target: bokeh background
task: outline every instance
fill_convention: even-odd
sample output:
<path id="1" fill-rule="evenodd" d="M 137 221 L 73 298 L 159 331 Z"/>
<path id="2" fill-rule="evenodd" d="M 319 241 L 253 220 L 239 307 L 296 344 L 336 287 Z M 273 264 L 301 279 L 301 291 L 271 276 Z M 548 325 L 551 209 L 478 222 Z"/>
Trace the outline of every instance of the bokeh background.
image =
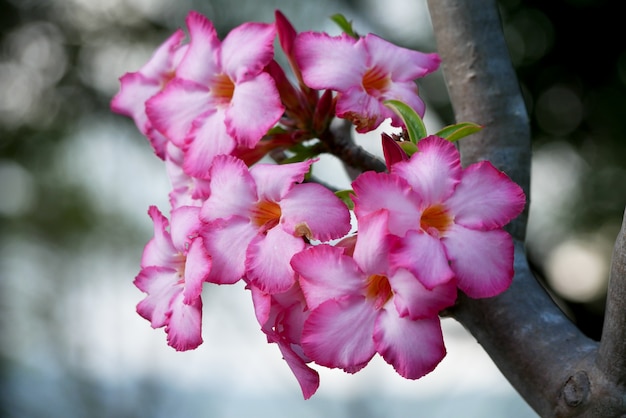
<path id="1" fill-rule="evenodd" d="M 379 357 L 357 375 L 319 368 L 322 380 L 319 392 L 306 402 L 276 346 L 268 345 L 255 320 L 248 295 L 239 285 L 207 288 L 204 293 L 204 344 L 193 352 L 178 353 L 166 346 L 163 330 L 154 330 L 133 311 L 143 296 L 132 284 L 142 251 L 153 230 L 146 212 L 151 203 L 167 209 L 169 185 L 163 166 L 129 119 L 110 113 L 109 102 L 119 87 L 118 78 L 126 72 L 137 70 L 163 40 L 184 23 L 185 14 L 193 8 L 211 18 L 223 37 L 232 27 L 249 20 L 272 22 L 274 10 L 280 8 L 300 31 L 312 29 L 339 33 L 328 17 L 340 11 L 353 21 L 358 32 L 374 32 L 403 46 L 435 51 L 425 0 L 318 0 L 314 2 L 235 0 L 0 0 L 0 389 L 0 416 L 13 418 L 130 417 L 437 417 L 536 416 L 493 365 L 474 338 L 452 319 L 443 320 L 448 356 L 433 373 L 417 381 L 403 380 Z M 537 274 L 566 313 L 593 339 L 600 336 L 611 252 L 626 203 L 626 42 L 616 2 L 587 0 L 522 1 L 502 0 L 500 4 L 506 37 L 528 107 L 533 133 L 533 169 L 528 251 Z M 440 71 L 419 82 L 427 105 L 427 124 L 432 130 L 454 121 Z M 335 163 L 326 159 L 333 182 L 348 182 Z M 375 135 L 362 139 L 375 153 L 379 142 Z"/>

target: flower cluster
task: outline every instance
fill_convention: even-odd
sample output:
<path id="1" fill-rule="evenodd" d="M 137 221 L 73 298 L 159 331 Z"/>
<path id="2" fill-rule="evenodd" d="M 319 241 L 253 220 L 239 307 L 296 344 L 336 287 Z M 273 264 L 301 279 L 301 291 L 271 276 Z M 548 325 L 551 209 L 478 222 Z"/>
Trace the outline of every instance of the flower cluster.
<path id="1" fill-rule="evenodd" d="M 165 327 L 168 344 L 177 350 L 196 349 L 202 342 L 202 293 L 205 283 L 225 285 L 244 281 L 252 299 L 257 320 L 270 343 L 276 343 L 300 385 L 305 399 L 313 395 L 319 386 L 319 375 L 311 364 L 357 372 L 378 352 L 402 376 L 414 380 L 432 371 L 446 354 L 438 313 L 455 303 L 458 289 L 475 298 L 492 297 L 506 290 L 513 277 L 513 246 L 511 237 L 501 228 L 522 212 L 526 200 L 521 188 L 486 160 L 462 169 L 456 146 L 442 133 L 399 143 L 383 135 L 387 171 L 366 171 L 355 179 L 348 203 L 312 177 L 316 154 L 333 149 L 331 123 L 336 116 L 352 123 L 358 133 L 370 131 L 387 119 L 403 131 L 396 139 L 405 138 L 413 123 L 388 103 L 401 103 L 420 122 L 425 110 L 415 81 L 439 68 L 439 56 L 398 47 L 374 35 L 359 36 L 350 30 L 338 37 L 316 32 L 298 33 L 278 10 L 273 23 L 245 23 L 235 28 L 221 41 L 211 21 L 199 13 L 189 12 L 186 21 L 189 38 L 181 28 L 165 41 L 141 69 L 120 77 L 121 89 L 110 102 L 113 111 L 131 118 L 165 164 L 171 183 L 169 220 L 153 205 L 148 212 L 154 224 L 154 236 L 145 247 L 135 285 L 148 295 L 137 305 L 137 312 L 156 328 Z M 291 78 L 277 62 L 273 44 L 276 36 L 290 66 Z M 269 154 L 274 161 L 260 161 Z"/>

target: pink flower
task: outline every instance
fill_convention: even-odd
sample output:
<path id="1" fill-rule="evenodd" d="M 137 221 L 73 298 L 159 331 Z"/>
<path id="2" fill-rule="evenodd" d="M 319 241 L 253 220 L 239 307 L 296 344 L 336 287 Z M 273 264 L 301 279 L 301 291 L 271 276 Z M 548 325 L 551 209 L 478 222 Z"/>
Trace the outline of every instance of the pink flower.
<path id="1" fill-rule="evenodd" d="M 453 283 L 443 284 L 429 291 L 406 269 L 391 269 L 388 260 L 388 253 L 394 239 L 387 231 L 388 213 L 384 209 L 359 220 L 359 230 L 352 258 L 345 254 L 345 248 L 326 245 L 314 246 L 295 255 L 291 264 L 300 276 L 300 284 L 311 312 L 304 325 L 301 343 L 305 354 L 319 364 L 330 368 L 341 368 L 350 373 L 357 372 L 367 364 L 375 353 L 379 353 L 404 378 L 416 379 L 432 371 L 445 355 L 445 350 L 438 312 L 454 303 L 456 296 L 456 288 Z"/>
<path id="2" fill-rule="evenodd" d="M 382 103 L 386 100 L 393 99 L 402 101 L 414 109 L 420 116 L 424 116 L 424 104 L 418 94 L 418 90 L 415 80 L 436 70 L 441 62 L 437 54 L 428 54 L 399 47 L 384 40 L 376 35 L 370 34 L 357 40 L 345 34 L 337 37 L 332 37 L 325 33 L 305 32 L 298 35 L 295 41 L 295 55 L 306 84 L 315 89 L 330 89 L 338 91 L 336 110 L 337 117 L 348 119 L 354 123 L 358 132 L 367 132 L 376 128 L 387 118 L 391 118 L 393 126 L 401 127 L 403 123 L 399 116 Z"/>
<path id="3" fill-rule="evenodd" d="M 311 360 L 303 353 L 300 343 L 302 332 L 303 324 L 309 313 L 301 290 L 297 282 L 285 292 L 272 295 L 263 292 L 251 284 L 247 286 L 251 291 L 256 315 L 262 330 L 266 335 L 269 343 L 277 343 L 283 357 L 299 382 L 304 398 L 309 399 L 318 389 L 320 380 L 319 373 L 307 365 Z"/>
<path id="4" fill-rule="evenodd" d="M 145 247 L 141 262 L 141 269 L 134 282 L 137 287 L 148 295 L 137 306 L 137 311 L 141 316 L 150 321 L 153 328 L 165 327 L 168 344 L 179 351 L 194 349 L 202 343 L 201 328 L 202 302 L 201 298 L 202 284 L 207 279 L 211 266 L 211 261 L 203 246 L 202 238 L 198 236 L 199 221 L 198 216 L 200 207 L 181 207 L 172 211 L 170 232 L 168 221 L 154 205 L 149 208 L 149 214 L 154 223 L 154 236 Z"/>
<path id="5" fill-rule="evenodd" d="M 284 109 L 272 77 L 263 70 L 273 57 L 273 46 L 276 30 L 274 24 L 254 23 L 245 23 L 232 30 L 221 43 L 211 22 L 199 13 L 190 12 L 186 20 L 191 39 L 189 47 L 176 72 L 176 76 L 163 91 L 149 100 L 146 105 L 147 114 L 154 126 L 185 152 L 184 169 L 190 176 L 205 178 L 212 160 L 218 154 L 229 154 L 239 146 L 252 149 L 266 133 L 282 116 Z"/>
<path id="6" fill-rule="evenodd" d="M 212 257 L 213 263 L 211 274 L 215 281 L 234 283 L 245 275 L 252 284 L 267 293 L 285 292 L 295 281 L 295 275 L 289 263 L 291 256 L 305 248 L 306 240 L 314 239 L 323 241 L 341 237 L 350 230 L 349 210 L 332 192 L 318 184 L 310 183 L 296 184 L 303 180 L 313 161 L 281 165 L 267 164 L 257 164 L 249 170 L 244 162 L 232 156 L 222 155 L 215 158 L 210 171 L 210 195 L 202 206 L 200 217 L 206 224 L 202 233 L 207 248 Z"/>
<path id="7" fill-rule="evenodd" d="M 146 114 L 145 107 L 145 102 L 150 98 L 162 90 L 175 75 L 175 71 L 183 56 L 188 46 L 181 44 L 185 36 L 183 31 L 179 29 L 172 34 L 155 52 L 150 59 L 139 71 L 128 73 L 120 78 L 121 86 L 120 90 L 113 98 L 111 102 L 111 111 L 131 117 L 142 134 L 148 137 L 156 153 L 161 159 L 165 159 L 167 138 L 154 129 Z"/>
<path id="8" fill-rule="evenodd" d="M 487 161 L 481 161 L 463 169 L 460 162 L 460 154 L 452 143 L 436 136 L 429 136 L 418 143 L 419 150 L 409 160 L 393 164 L 390 174 L 366 172 L 353 182 L 355 194 L 355 213 L 359 218 L 382 209 L 389 210 L 389 232 L 402 238 L 392 250 L 391 262 L 394 266 L 408 269 L 428 288 L 432 288 L 453 278 L 461 290 L 471 297 L 478 298 L 495 296 L 508 288 L 513 278 L 513 243 L 510 235 L 501 228 L 521 213 L 525 205 L 525 196 L 521 188 Z"/>

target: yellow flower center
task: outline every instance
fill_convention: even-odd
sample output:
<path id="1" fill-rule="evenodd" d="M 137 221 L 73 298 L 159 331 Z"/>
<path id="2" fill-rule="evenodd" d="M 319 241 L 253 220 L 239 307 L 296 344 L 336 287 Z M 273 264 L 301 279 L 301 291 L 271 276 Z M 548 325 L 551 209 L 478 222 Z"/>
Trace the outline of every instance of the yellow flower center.
<path id="1" fill-rule="evenodd" d="M 383 93 L 389 84 L 390 82 L 390 76 L 385 72 L 379 68 L 374 67 L 367 70 L 363 76 L 362 80 L 362 84 L 367 93 L 372 96 L 376 97 Z"/>
<path id="2" fill-rule="evenodd" d="M 383 275 L 374 274 L 369 276 L 366 282 L 366 298 L 374 300 L 375 308 L 380 309 L 393 296 L 392 288 L 387 277 Z"/>
<path id="3" fill-rule="evenodd" d="M 214 97 L 218 99 L 219 102 L 226 103 L 230 103 L 234 93 L 235 86 L 231 79 L 225 74 L 218 74 L 213 80 L 212 86 L 211 90 Z"/>
<path id="4" fill-rule="evenodd" d="M 448 212 L 444 205 L 440 204 L 436 204 L 428 207 L 423 212 L 420 221 L 420 225 L 423 230 L 433 236 L 440 237 L 449 229 L 453 222 L 453 218 Z"/>
<path id="5" fill-rule="evenodd" d="M 281 208 L 276 202 L 265 200 L 263 200 L 258 202 L 252 210 L 251 217 L 253 224 L 265 231 L 274 227 L 279 223 L 281 215 Z"/>

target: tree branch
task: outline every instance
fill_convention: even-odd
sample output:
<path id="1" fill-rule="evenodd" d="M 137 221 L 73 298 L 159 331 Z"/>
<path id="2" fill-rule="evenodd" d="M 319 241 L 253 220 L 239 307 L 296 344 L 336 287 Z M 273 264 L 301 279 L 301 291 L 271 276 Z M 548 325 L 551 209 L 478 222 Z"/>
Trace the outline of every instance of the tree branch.
<path id="1" fill-rule="evenodd" d="M 611 342 L 603 343 L 602 351 L 598 356 L 598 344 L 584 336 L 560 310 L 534 277 L 528 264 L 523 243 L 528 215 L 527 210 L 507 228 L 515 240 L 515 277 L 510 289 L 495 298 L 476 300 L 461 295 L 451 314 L 473 334 L 514 387 L 536 412 L 543 417 L 565 417 L 574 416 L 609 417 L 626 415 L 626 392 L 622 386 L 624 374 L 615 377 L 609 362 L 619 356 L 624 365 L 624 348 L 617 348 L 620 342 L 624 345 L 624 270 L 615 272 L 623 280 L 615 280 L 621 303 L 616 303 L 614 317 L 623 316 L 616 323 L 605 328 Z M 528 119 L 514 70 L 510 61 L 495 0 L 428 0 L 429 7 L 444 73 L 457 120 L 476 122 L 485 126 L 482 131 L 460 141 L 464 165 L 487 158 L 520 185 L 529 197 L 531 145 Z M 618 252 L 625 257 L 623 239 Z"/>

